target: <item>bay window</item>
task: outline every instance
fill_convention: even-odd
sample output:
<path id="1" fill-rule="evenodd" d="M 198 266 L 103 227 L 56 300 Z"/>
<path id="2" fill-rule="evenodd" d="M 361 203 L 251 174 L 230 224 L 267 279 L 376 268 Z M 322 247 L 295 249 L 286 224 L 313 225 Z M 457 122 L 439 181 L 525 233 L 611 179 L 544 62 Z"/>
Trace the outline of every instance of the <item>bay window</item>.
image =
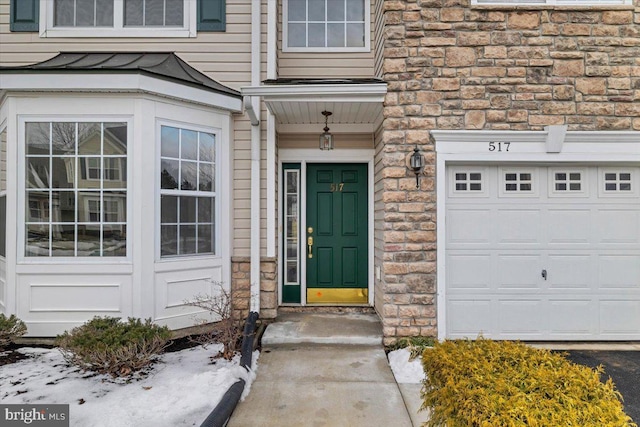
<path id="1" fill-rule="evenodd" d="M 160 231 L 161 241 L 160 256 L 165 257 L 216 253 L 215 234 L 216 184 L 215 176 L 216 168 L 216 134 L 163 125 L 160 134 L 161 155 L 160 166 Z"/>
<path id="2" fill-rule="evenodd" d="M 26 237 L 25 257 L 80 257 L 84 256 L 115 257 L 126 257 L 126 229 L 127 181 L 124 173 L 118 175 L 118 180 L 111 179 L 113 175 L 106 166 L 114 164 L 126 165 L 127 151 L 127 124 L 120 122 L 26 122 L 25 127 L 26 142 L 25 173 L 25 233 Z"/>

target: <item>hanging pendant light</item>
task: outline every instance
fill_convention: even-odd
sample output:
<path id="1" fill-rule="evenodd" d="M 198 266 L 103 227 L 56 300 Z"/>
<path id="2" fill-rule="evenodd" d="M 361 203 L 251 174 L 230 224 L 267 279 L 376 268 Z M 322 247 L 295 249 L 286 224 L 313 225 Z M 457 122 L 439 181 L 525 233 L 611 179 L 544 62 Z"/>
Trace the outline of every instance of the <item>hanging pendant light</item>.
<path id="1" fill-rule="evenodd" d="M 333 135 L 329 132 L 328 121 L 328 117 L 332 115 L 332 112 L 326 111 L 321 112 L 325 117 L 325 123 L 324 132 L 320 135 L 319 142 L 319 148 L 322 150 L 333 150 Z"/>

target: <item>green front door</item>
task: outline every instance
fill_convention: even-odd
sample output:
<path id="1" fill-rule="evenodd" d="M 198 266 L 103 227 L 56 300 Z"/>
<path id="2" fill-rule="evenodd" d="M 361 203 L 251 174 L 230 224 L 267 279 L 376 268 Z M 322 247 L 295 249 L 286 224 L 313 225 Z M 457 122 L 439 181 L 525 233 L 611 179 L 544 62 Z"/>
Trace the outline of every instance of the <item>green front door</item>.
<path id="1" fill-rule="evenodd" d="M 307 228 L 304 232 L 303 244 L 307 243 L 305 255 L 307 266 L 306 282 L 308 303 L 367 303 L 368 273 L 367 164 L 307 164 L 307 207 L 306 218 Z"/>

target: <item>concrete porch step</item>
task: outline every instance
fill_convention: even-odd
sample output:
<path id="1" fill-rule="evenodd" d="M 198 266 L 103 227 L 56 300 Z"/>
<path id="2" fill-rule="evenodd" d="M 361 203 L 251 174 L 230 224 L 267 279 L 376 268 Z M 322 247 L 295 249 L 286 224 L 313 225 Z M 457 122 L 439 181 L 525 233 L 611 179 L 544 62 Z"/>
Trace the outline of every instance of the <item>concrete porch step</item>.
<path id="1" fill-rule="evenodd" d="M 265 331 L 261 342 L 263 348 L 275 347 L 280 345 L 303 344 L 346 345 L 382 345 L 382 326 L 379 318 L 376 314 L 354 313 L 284 313 L 279 315 L 274 323 L 269 324 Z"/>

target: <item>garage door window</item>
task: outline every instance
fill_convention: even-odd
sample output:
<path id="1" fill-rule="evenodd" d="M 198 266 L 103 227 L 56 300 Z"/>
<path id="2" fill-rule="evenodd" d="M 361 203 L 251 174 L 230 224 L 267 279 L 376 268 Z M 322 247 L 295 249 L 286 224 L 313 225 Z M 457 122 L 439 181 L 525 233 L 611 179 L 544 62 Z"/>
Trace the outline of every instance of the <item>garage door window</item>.
<path id="1" fill-rule="evenodd" d="M 606 192 L 631 192 L 631 172 L 606 172 L 604 175 L 604 188 Z"/>
<path id="2" fill-rule="evenodd" d="M 526 169 L 502 169 L 500 174 L 501 180 L 501 195 L 506 196 L 535 196 L 537 192 L 535 181 L 536 177 L 536 170 L 532 168 Z"/>
<path id="3" fill-rule="evenodd" d="M 482 174 L 478 172 L 455 172 L 455 192 L 477 192 L 482 191 Z"/>

